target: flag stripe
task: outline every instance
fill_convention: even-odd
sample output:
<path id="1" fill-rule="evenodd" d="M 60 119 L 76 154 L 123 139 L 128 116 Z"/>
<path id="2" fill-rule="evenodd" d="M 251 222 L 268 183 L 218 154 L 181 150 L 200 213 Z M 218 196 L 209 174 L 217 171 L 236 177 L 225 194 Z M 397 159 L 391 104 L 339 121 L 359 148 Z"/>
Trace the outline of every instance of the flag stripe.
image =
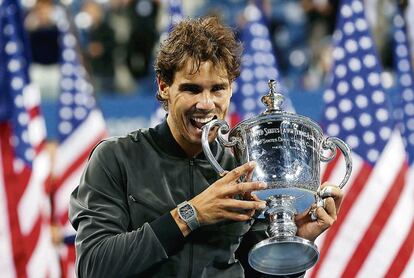
<path id="1" fill-rule="evenodd" d="M 72 170 L 71 174 L 65 178 L 63 183 L 61 183 L 54 194 L 54 201 L 55 215 L 57 216 L 56 220 L 63 226 L 69 221 L 68 216 L 68 206 L 70 198 L 70 195 L 74 189 L 79 183 L 79 178 L 83 171 L 83 169 L 86 164 L 86 160 L 83 160 L 78 168 Z"/>
<path id="2" fill-rule="evenodd" d="M 354 183 L 357 178 L 359 177 L 361 169 L 365 164 L 363 160 L 357 156 L 353 156 L 353 171 L 352 171 L 347 184 L 343 189 L 345 197 L 348 191 L 349 191 L 350 185 Z M 345 159 L 337 159 L 336 161 L 335 168 L 328 177 L 327 175 L 326 178 L 329 182 L 334 181 L 333 185 L 334 184 L 339 184 L 334 182 L 344 176 L 345 168 Z M 323 233 L 317 238 L 315 242 L 318 247 L 323 247 L 326 237 L 330 233 Z M 307 277 L 311 276 L 313 270 L 317 269 L 318 263 L 316 266 L 307 272 Z M 325 168 L 321 170 L 322 175 L 325 176 L 324 173 Z M 326 163 L 321 165 L 327 165 Z M 334 224 L 333 229 L 336 224 Z"/>
<path id="3" fill-rule="evenodd" d="M 48 171 L 50 168 L 50 162 L 49 157 L 47 153 L 43 151 L 44 152 L 39 153 L 36 160 L 32 165 L 33 169 L 32 173 L 27 181 L 26 189 L 24 193 L 21 197 L 18 207 L 19 218 L 22 231 L 25 234 L 29 232 L 36 224 L 41 214 L 40 206 L 45 198 L 44 193 L 44 185 L 48 175 Z"/>
<path id="4" fill-rule="evenodd" d="M 323 244 L 320 250 L 320 258 L 318 262 L 313 269 L 311 277 L 317 277 L 318 272 L 326 257 L 332 244 L 333 244 L 336 236 L 341 226 L 345 221 L 345 219 L 350 211 L 353 204 L 358 195 L 356 192 L 360 192 L 368 179 L 370 175 L 372 168 L 368 164 L 364 163 L 357 174 L 355 180 L 351 185 L 346 186 L 350 188 L 348 192 L 344 197 L 338 217 L 336 222 L 327 232 L 325 236 Z"/>
<path id="5" fill-rule="evenodd" d="M 351 257 L 342 275 L 346 277 L 351 277 L 356 275 L 365 261 L 384 227 L 398 201 L 405 184 L 405 173 L 407 170 L 407 164 L 403 163 L 402 167 L 398 172 L 397 177 L 387 193 L 385 198 L 376 213 L 372 221 L 361 240 L 358 246 Z"/>
<path id="6" fill-rule="evenodd" d="M 13 266 L 14 266 L 13 257 L 9 254 L 13 254 L 12 249 L 13 249 L 12 242 L 13 233 L 9 230 L 10 226 L 9 219 L 10 214 L 8 206 L 9 203 L 6 194 L 6 189 L 3 170 L 4 168 L 3 163 L 4 163 L 2 158 L 5 156 L 2 154 L 3 150 L 4 140 L 4 130 L 6 130 L 5 125 L 0 123 L 0 209 L 0 228 L 1 232 L 0 241 L 0 267 L 2 274 L 5 278 L 11 278 L 16 277 L 16 272 Z M 9 139 L 7 136 L 5 138 Z"/>
<path id="7" fill-rule="evenodd" d="M 401 246 L 397 255 L 394 259 L 387 272 L 386 273 L 385 277 L 393 278 L 394 277 L 399 277 L 404 270 L 409 260 L 413 255 L 414 245 L 414 219 L 413 219 L 410 230 L 410 232 L 405 240 Z M 409 274 L 412 275 L 412 273 Z"/>
<path id="8" fill-rule="evenodd" d="M 53 247 L 50 239 L 51 239 L 50 227 L 47 225 L 40 225 L 38 242 L 32 252 L 32 255 L 28 263 L 27 269 L 31 277 L 52 277 L 60 277 L 60 268 L 58 259 L 56 251 Z M 49 262 L 53 261 L 53 263 Z"/>
<path id="9" fill-rule="evenodd" d="M 5 189 L 7 198 L 8 224 L 10 228 L 11 240 L 13 252 L 12 255 L 17 277 L 26 277 L 25 265 L 27 260 L 23 237 L 20 230 L 17 208 L 20 197 L 24 190 L 23 183 L 17 182 L 17 180 L 15 179 L 24 177 L 23 175 L 15 178 L 13 166 L 11 163 L 13 160 L 13 148 L 9 145 L 11 133 L 10 126 L 7 124 L 1 124 L 0 133 L 0 143 L 2 158 L 3 172 L 5 183 Z"/>
<path id="10" fill-rule="evenodd" d="M 72 173 L 74 171 L 81 167 L 88 158 L 92 149 L 105 137 L 107 131 L 101 130 L 100 134 L 95 135 L 90 139 L 94 139 L 95 140 L 91 142 L 93 143 L 87 142 L 89 144 L 84 144 L 80 145 L 85 149 L 78 150 L 77 155 L 71 162 L 71 164 L 67 164 L 65 170 L 60 174 L 58 179 L 56 182 L 56 187 L 60 187 L 62 184 Z"/>
<path id="11" fill-rule="evenodd" d="M 412 277 L 412 273 L 414 273 L 414 251 L 412 247 L 411 247 L 411 251 L 408 255 L 407 253 L 407 258 L 409 259 L 401 276 L 403 278 L 410 278 Z M 406 238 L 410 240 L 410 245 L 412 246 L 412 239 L 413 241 L 414 239 L 414 234 L 413 236 L 414 230 L 414 229 L 411 229 L 409 238 Z M 407 248 L 407 251 L 409 251 L 409 248 Z"/>
<path id="12" fill-rule="evenodd" d="M 74 264 L 70 264 L 65 262 L 74 262 L 76 257 L 75 249 L 74 245 L 68 245 L 63 247 L 61 251 L 62 263 L 62 277 L 60 278 L 76 278 L 75 273 L 75 268 Z"/>
<path id="13" fill-rule="evenodd" d="M 105 132 L 105 125 L 101 112 L 93 109 L 85 120 L 76 130 L 72 132 L 71 136 L 67 137 L 65 141 L 61 142 L 57 151 L 56 155 L 58 158 L 55 169 L 55 175 L 59 176 L 63 174 L 67 171 L 66 169 L 72 165 L 78 158 L 79 152 L 83 153 L 90 150 L 89 148 L 99 139 L 103 139 L 103 132 Z"/>
<path id="14" fill-rule="evenodd" d="M 382 277 L 387 271 L 397 255 L 398 251 L 410 232 L 411 222 L 405 220 L 414 218 L 413 201 L 414 191 L 414 187 L 410 186 L 405 186 L 398 202 L 378 239 L 374 247 L 371 251 L 362 268 L 358 274 L 360 277 L 364 277 L 372 275 L 376 277 Z M 383 255 L 387 253 L 387 257 Z"/>
<path id="15" fill-rule="evenodd" d="M 29 261 L 33 255 L 33 251 L 39 246 L 37 246 L 40 242 L 39 243 L 39 239 L 41 235 L 41 230 L 42 220 L 40 217 L 36 217 L 36 221 L 34 223 L 33 227 L 27 234 L 23 234 L 23 239 L 25 243 L 25 247 L 27 254 L 29 254 L 32 256 L 28 257 L 27 256 L 27 261 Z M 29 275 L 32 273 L 28 273 Z"/>

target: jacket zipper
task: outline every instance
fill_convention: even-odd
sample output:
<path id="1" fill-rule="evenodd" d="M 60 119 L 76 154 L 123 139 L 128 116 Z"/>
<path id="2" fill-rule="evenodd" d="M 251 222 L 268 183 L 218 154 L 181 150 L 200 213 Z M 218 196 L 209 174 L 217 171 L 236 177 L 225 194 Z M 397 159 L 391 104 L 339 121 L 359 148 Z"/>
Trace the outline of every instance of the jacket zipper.
<path id="1" fill-rule="evenodd" d="M 157 208 L 147 203 L 142 200 L 139 199 L 131 194 L 129 194 L 128 197 L 132 202 L 140 204 L 145 207 L 158 213 L 161 215 L 165 212 L 161 211 Z"/>
<path id="2" fill-rule="evenodd" d="M 194 185 L 194 175 L 193 171 L 194 165 L 194 159 L 190 159 L 189 162 L 189 169 L 190 187 L 190 198 L 194 197 L 194 190 L 195 192 Z M 193 265 L 193 257 L 194 247 L 192 242 L 190 243 L 189 258 L 188 277 L 192 277 Z"/>

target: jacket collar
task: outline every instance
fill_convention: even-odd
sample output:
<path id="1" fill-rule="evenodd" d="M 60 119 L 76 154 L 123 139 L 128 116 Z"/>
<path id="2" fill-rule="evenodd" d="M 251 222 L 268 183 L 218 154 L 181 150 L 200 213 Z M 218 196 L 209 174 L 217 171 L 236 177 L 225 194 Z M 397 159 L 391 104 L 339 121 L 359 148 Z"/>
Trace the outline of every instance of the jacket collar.
<path id="1" fill-rule="evenodd" d="M 176 142 L 168 125 L 165 118 L 164 121 L 153 128 L 150 128 L 149 130 L 152 137 L 155 142 L 163 152 L 176 157 L 188 158 L 185 152 L 177 142 Z M 218 143 L 215 141 L 209 145 L 215 157 L 217 155 L 218 147 Z M 195 158 L 200 159 L 206 159 L 203 151 Z"/>

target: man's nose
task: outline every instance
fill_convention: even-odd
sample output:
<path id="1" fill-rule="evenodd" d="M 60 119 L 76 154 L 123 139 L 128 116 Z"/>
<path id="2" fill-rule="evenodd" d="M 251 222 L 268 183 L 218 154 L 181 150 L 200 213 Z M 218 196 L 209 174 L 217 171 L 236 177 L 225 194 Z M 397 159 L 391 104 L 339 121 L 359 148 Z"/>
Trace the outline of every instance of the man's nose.
<path id="1" fill-rule="evenodd" d="M 199 94 L 199 98 L 196 105 L 196 108 L 202 110 L 209 110 L 214 109 L 214 102 L 212 96 L 209 92 L 203 92 Z"/>

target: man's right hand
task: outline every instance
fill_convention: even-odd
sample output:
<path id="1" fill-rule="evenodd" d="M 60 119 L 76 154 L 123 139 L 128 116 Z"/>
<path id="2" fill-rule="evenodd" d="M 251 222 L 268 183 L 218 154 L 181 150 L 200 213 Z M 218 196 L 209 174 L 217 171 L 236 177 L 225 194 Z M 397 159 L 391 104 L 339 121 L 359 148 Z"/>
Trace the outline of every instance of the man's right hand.
<path id="1" fill-rule="evenodd" d="M 201 193 L 189 201 L 195 208 L 197 212 L 197 217 L 200 225 L 210 225 L 224 220 L 243 221 L 247 221 L 255 214 L 256 210 L 263 210 L 266 206 L 266 202 L 260 200 L 250 193 L 253 191 L 265 189 L 268 186 L 263 182 L 239 182 L 240 177 L 244 175 L 249 177 L 257 164 L 254 162 L 249 162 L 234 169 L 218 180 Z M 176 208 L 170 212 L 185 237 L 190 233 L 190 230 L 184 221 L 180 219 Z M 235 196 L 249 196 L 248 200 L 241 200 L 235 199 Z"/>
<path id="2" fill-rule="evenodd" d="M 196 208 L 200 225 L 207 225 L 216 223 L 224 220 L 243 221 L 249 220 L 254 214 L 256 210 L 260 210 L 266 208 L 266 203 L 267 202 L 252 198 L 254 200 L 240 200 L 233 198 L 236 196 L 250 195 L 252 191 L 265 189 L 267 187 L 265 183 L 261 182 L 239 182 L 239 178 L 244 175 L 250 176 L 256 165 L 256 162 L 249 162 L 234 169 L 218 180 L 197 196 L 190 200 L 190 203 Z"/>

